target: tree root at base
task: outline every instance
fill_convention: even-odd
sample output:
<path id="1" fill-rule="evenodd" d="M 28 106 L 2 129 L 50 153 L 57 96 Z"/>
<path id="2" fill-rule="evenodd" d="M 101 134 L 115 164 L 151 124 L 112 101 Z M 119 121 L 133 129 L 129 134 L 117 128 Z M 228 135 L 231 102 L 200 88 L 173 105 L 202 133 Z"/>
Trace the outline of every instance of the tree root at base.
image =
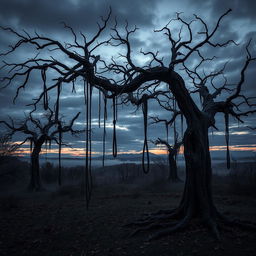
<path id="1" fill-rule="evenodd" d="M 141 218 L 135 222 L 124 225 L 126 227 L 138 227 L 128 237 L 132 237 L 140 233 L 150 231 L 156 230 L 149 236 L 148 241 L 149 241 L 161 238 L 165 236 L 169 236 L 178 231 L 181 231 L 187 228 L 195 218 L 191 213 L 187 213 L 184 217 L 181 210 L 179 208 L 170 211 L 168 210 L 163 210 L 153 213 L 145 215 Z M 212 217 L 202 218 L 197 217 L 197 218 L 204 226 L 208 228 L 217 240 L 220 241 L 220 235 L 219 230 L 225 230 L 231 232 L 233 231 L 225 227 L 236 227 L 240 229 L 251 231 L 256 231 L 256 223 L 249 221 L 244 221 L 237 219 L 231 220 L 226 217 L 218 212 L 217 211 L 216 217 Z"/>

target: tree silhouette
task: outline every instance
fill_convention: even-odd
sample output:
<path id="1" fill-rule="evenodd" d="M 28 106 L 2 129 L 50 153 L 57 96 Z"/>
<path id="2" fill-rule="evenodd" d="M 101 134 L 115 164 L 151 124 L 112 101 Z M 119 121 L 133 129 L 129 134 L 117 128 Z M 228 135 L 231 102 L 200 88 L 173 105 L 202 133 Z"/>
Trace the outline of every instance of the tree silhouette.
<path id="1" fill-rule="evenodd" d="M 28 189 L 32 191 L 38 191 L 42 189 L 42 184 L 40 174 L 39 155 L 41 152 L 43 145 L 49 143 L 49 148 L 52 141 L 56 142 L 59 146 L 59 169 L 58 182 L 61 186 L 61 166 L 60 162 L 61 152 L 61 146 L 63 145 L 62 138 L 63 133 L 71 132 L 73 134 L 81 132 L 73 129 L 73 125 L 75 120 L 80 116 L 80 112 L 76 114 L 67 126 L 62 120 L 56 120 L 53 110 L 49 109 L 49 113 L 45 115 L 46 123 L 41 122 L 40 118 L 35 118 L 31 112 L 20 125 L 15 125 L 14 121 L 11 118 L 10 122 L 0 121 L 0 124 L 4 124 L 10 131 L 8 134 L 11 136 L 18 132 L 26 135 L 27 136 L 24 141 L 19 144 L 19 147 L 29 140 L 30 144 L 30 155 L 31 165 L 30 180 L 29 184 Z"/>
<path id="2" fill-rule="evenodd" d="M 180 147 L 182 144 L 182 142 L 179 142 L 176 140 L 173 145 L 171 145 L 166 141 L 159 138 L 157 140 L 153 142 L 156 145 L 163 145 L 167 148 L 168 152 L 168 157 L 169 171 L 168 180 L 172 181 L 173 182 L 177 182 L 181 181 L 179 177 L 178 176 L 176 159 L 179 152 Z"/>
<path id="3" fill-rule="evenodd" d="M 11 137 L 8 133 L 6 134 L 2 134 L 4 133 L 0 134 L 0 159 L 3 158 L 7 156 L 12 156 L 18 148 L 20 146 L 16 143 L 12 143 L 11 138 Z"/>
<path id="4" fill-rule="evenodd" d="M 17 42 L 6 52 L 2 56 L 8 55 L 24 45 L 34 47 L 36 54 L 49 49 L 51 54 L 60 52 L 73 61 L 68 63 L 51 55 L 47 58 L 34 57 L 21 63 L 5 63 L 3 67 L 10 71 L 10 75 L 3 78 L 6 87 L 17 79 L 23 80 L 17 90 L 15 98 L 19 95 L 19 91 L 27 85 L 32 72 L 41 72 L 44 85 L 42 92 L 32 104 L 35 106 L 44 99 L 51 90 L 57 89 L 57 94 L 55 113 L 58 117 L 59 105 L 59 96 L 64 83 L 71 83 L 81 76 L 86 82 L 85 90 L 87 112 L 86 129 L 87 135 L 86 160 L 90 159 L 91 139 L 90 129 L 91 125 L 91 102 L 92 88 L 97 89 L 110 96 L 113 100 L 114 119 L 113 123 L 115 136 L 116 114 L 116 100 L 118 96 L 135 92 L 144 92 L 142 88 L 147 88 L 148 94 L 158 91 L 160 84 L 165 84 L 177 103 L 177 107 L 184 117 L 186 122 L 186 129 L 183 136 L 184 153 L 186 168 L 186 178 L 184 191 L 179 205 L 176 209 L 169 211 L 163 211 L 152 214 L 136 224 L 144 225 L 139 231 L 155 228 L 161 229 L 152 235 L 151 239 L 167 235 L 187 227 L 193 218 L 198 218 L 219 237 L 218 226 L 224 223 L 245 227 L 249 225 L 238 221 L 228 221 L 217 209 L 213 201 L 211 183 L 212 169 L 209 148 L 208 129 L 215 126 L 215 117 L 217 113 L 223 113 L 227 124 L 230 115 L 241 122 L 243 117 L 256 112 L 255 108 L 244 111 L 240 111 L 236 102 L 237 99 L 242 99 L 246 107 L 251 107 L 250 99 L 245 97 L 242 93 L 242 87 L 245 81 L 245 72 L 251 62 L 255 60 L 249 52 L 249 43 L 246 48 L 247 57 L 240 71 L 240 78 L 234 86 L 234 91 L 224 100 L 217 101 L 215 95 L 224 92 L 221 88 L 215 90 L 219 93 L 212 93 L 207 89 L 207 85 L 203 84 L 199 89 L 204 101 L 203 107 L 197 105 L 196 101 L 192 98 L 183 78 L 183 73 L 177 68 L 183 64 L 187 65 L 187 60 L 201 58 L 203 47 L 225 47 L 235 42 L 231 40 L 215 44 L 214 37 L 218 32 L 221 21 L 232 10 L 229 10 L 219 17 L 215 25 L 210 29 L 204 20 L 195 14 L 194 21 L 188 22 L 179 14 L 161 29 L 154 31 L 158 33 L 164 33 L 170 44 L 170 59 L 167 64 L 158 56 L 158 52 L 140 52 L 152 59 L 143 66 L 139 66 L 133 61 L 132 48 L 130 43 L 132 34 L 136 32 L 137 26 L 130 30 L 128 22 L 122 32 L 118 26 L 117 21 L 112 29 L 110 38 L 102 41 L 100 36 L 106 28 L 111 15 L 111 10 L 107 17 L 103 18 L 95 35 L 89 40 L 83 33 L 77 34 L 70 26 L 64 25 L 69 30 L 74 39 L 72 43 L 63 43 L 54 39 L 37 34 L 20 33 L 10 28 L 2 28 L 18 37 Z M 119 54 L 119 59 L 106 60 L 97 54 L 97 50 L 105 45 L 116 47 L 123 46 L 126 50 L 126 54 Z M 170 29 L 171 22 L 177 22 L 181 25 L 178 34 Z M 54 77 L 51 84 L 46 84 L 46 75 L 51 72 Z M 116 137 L 113 135 L 113 154 L 115 157 L 117 152 L 116 143 Z M 147 134 L 145 130 L 144 152 L 147 151 Z M 144 116 L 147 114 L 147 101 L 144 101 Z M 86 166 L 87 174 L 91 167 L 88 162 Z M 90 197 L 90 189 L 87 190 L 88 200 Z M 197 23 L 197 28 L 191 24 Z"/>
<path id="5" fill-rule="evenodd" d="M 177 161 L 176 163 L 178 153 L 179 153 L 180 148 L 183 143 L 181 139 L 179 142 L 178 133 L 176 127 L 176 120 L 179 115 L 181 115 L 181 134 L 183 134 L 183 116 L 181 112 L 182 111 L 177 110 L 176 102 L 175 100 L 168 97 L 168 101 L 163 103 L 163 102 L 158 100 L 159 104 L 165 109 L 173 113 L 171 118 L 170 120 L 162 119 L 158 118 L 160 117 L 151 117 L 152 121 L 151 124 L 165 123 L 166 135 L 166 140 L 165 140 L 158 138 L 157 140 L 153 141 L 152 140 L 153 144 L 158 145 L 164 145 L 167 149 L 168 153 L 168 157 L 169 171 L 168 180 L 175 182 L 181 181 L 178 176 L 177 169 Z M 169 142 L 169 126 L 172 127 L 173 125 L 173 144 L 172 146 Z M 170 99 L 172 103 L 172 107 L 170 104 Z"/>

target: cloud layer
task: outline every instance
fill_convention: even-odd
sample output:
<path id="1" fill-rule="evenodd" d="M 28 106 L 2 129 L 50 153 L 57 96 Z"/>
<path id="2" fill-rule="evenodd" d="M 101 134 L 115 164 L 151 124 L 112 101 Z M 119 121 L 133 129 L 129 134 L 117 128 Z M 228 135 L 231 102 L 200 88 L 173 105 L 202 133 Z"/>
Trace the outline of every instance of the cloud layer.
<path id="1" fill-rule="evenodd" d="M 255 12 L 256 2 L 251 0 L 241 1 L 198 0 L 174 1 L 162 0 L 158 1 L 148 0 L 137 1 L 99 0 L 61 0 L 51 1 L 15 0 L 11 1 L 1 0 L 0 22 L 1 26 L 10 26 L 20 31 L 25 30 L 31 33 L 36 32 L 64 41 L 72 38 L 59 22 L 64 21 L 78 31 L 83 31 L 89 38 L 95 33 L 100 16 L 108 13 L 109 5 L 113 11 L 110 24 L 103 36 L 108 36 L 116 16 L 122 25 L 126 19 L 131 26 L 135 25 L 139 27 L 138 33 L 132 37 L 131 42 L 133 49 L 133 56 L 136 63 L 142 63 L 146 59 L 138 54 L 141 48 L 144 50 L 159 51 L 160 56 L 165 58 L 166 64 L 170 56 L 170 45 L 165 36 L 159 33 L 153 33 L 154 29 L 159 29 L 175 16 L 175 12 L 184 12 L 182 17 L 188 20 L 192 18 L 194 13 L 204 18 L 211 27 L 215 25 L 219 16 L 231 7 L 233 12 L 226 17 L 220 27 L 220 33 L 213 39 L 217 42 L 223 42 L 228 39 L 232 39 L 237 42 L 239 46 L 231 45 L 223 49 L 206 48 L 204 53 L 208 56 L 216 55 L 218 57 L 214 65 L 216 68 L 228 61 L 226 75 L 231 83 L 236 83 L 239 78 L 241 68 L 246 58 L 245 45 L 252 37 L 251 51 L 255 54 L 255 46 L 256 34 L 254 26 L 256 19 Z M 143 121 L 141 109 L 134 113 L 135 108 L 131 106 L 120 107 L 117 127 L 119 150 L 125 152 L 133 150 L 141 151 L 143 139 Z M 31 108 L 26 106 L 41 92 L 40 78 L 35 73 L 26 89 L 20 93 L 15 105 L 12 102 L 19 81 L 7 88 L 0 91 L 0 102 L 1 110 L 0 119 L 6 119 L 9 114 L 15 119 L 21 119 Z M 72 95 L 70 86 L 66 85 L 61 102 L 61 113 L 64 117 L 69 118 L 79 111 L 83 112 L 76 125 L 80 130 L 84 124 L 84 101 L 82 93 L 82 81 L 77 81 L 77 93 Z M 255 141 L 255 133 L 246 127 L 255 125 L 255 117 L 250 116 L 246 119 L 244 124 L 238 128 L 231 128 L 231 145 L 250 145 Z M 102 128 L 98 129 L 97 119 L 98 107 L 97 96 L 95 91 L 93 109 L 93 150 L 101 153 Z M 244 93 L 249 96 L 256 95 L 254 75 L 256 66 L 254 62 L 248 69 L 246 73 L 246 81 L 244 89 Z M 9 62 L 15 62 L 35 55 L 31 48 L 26 47 L 7 58 Z M 149 125 L 149 139 L 153 140 L 159 137 L 165 138 L 165 125 Z M 149 116 L 158 116 L 162 118 L 170 119 L 170 114 L 159 107 L 157 103 L 152 101 L 149 108 Z M 111 105 L 109 102 L 107 128 L 107 150 L 111 153 L 112 125 Z M 15 39 L 6 32 L 0 31 L 0 48 L 4 50 Z M 224 146 L 224 134 L 220 132 L 211 139 L 211 146 Z M 79 148 L 84 146 L 83 137 L 73 138 L 67 135 L 66 139 L 74 146 Z M 107 51 L 103 48 L 101 55 L 109 58 L 113 55 L 117 55 L 117 50 L 113 49 Z M 216 123 L 219 129 L 223 132 L 223 116 L 219 115 Z M 0 76 L 5 76 L 6 72 L 3 68 L 0 72 Z M 188 63 L 192 65 L 195 61 L 192 57 Z M 177 125 L 180 131 L 180 120 Z M 214 67 L 208 66 L 209 71 Z M 17 139 L 23 138 L 21 134 Z M 123 48 L 118 48 L 121 52 Z"/>

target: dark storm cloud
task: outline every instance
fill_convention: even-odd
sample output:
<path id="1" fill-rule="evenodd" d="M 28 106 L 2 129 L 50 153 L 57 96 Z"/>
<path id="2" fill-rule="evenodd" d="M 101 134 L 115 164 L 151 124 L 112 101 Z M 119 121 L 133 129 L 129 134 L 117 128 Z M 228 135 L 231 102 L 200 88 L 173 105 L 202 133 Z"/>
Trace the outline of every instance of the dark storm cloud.
<path id="1" fill-rule="evenodd" d="M 231 19 L 235 17 L 240 19 L 247 20 L 252 23 L 256 20 L 255 13 L 256 6 L 256 2 L 252 0 L 246 0 L 242 1 L 238 0 L 225 0 L 227 1 L 215 0 L 202 1 L 198 0 L 200 1 L 194 1 L 195 3 L 200 5 L 203 4 L 208 5 L 212 11 L 210 12 L 215 15 L 216 15 L 230 8 L 234 11 L 233 12 Z"/>
<path id="2" fill-rule="evenodd" d="M 167 66 L 170 59 L 170 44 L 167 39 L 162 33 L 154 33 L 153 29 L 159 29 L 175 16 L 175 12 L 183 12 L 183 17 L 188 20 L 192 18 L 194 13 L 204 18 L 212 29 L 220 15 L 230 8 L 234 9 L 232 13 L 225 17 L 220 27 L 220 31 L 214 38 L 214 42 L 222 42 L 231 39 L 240 44 L 238 46 L 232 45 L 222 48 L 205 47 L 202 53 L 209 58 L 215 54 L 218 58 L 214 64 L 208 65 L 207 70 L 212 71 L 227 61 L 229 62 L 225 71 L 230 83 L 235 83 L 239 80 L 240 72 L 246 58 L 245 45 L 252 37 L 251 51 L 255 52 L 254 48 L 256 37 L 254 25 L 256 18 L 255 14 L 256 2 L 247 0 L 246 1 L 188 0 L 184 1 L 154 0 L 129 1 L 107 0 L 103 1 L 95 0 L 81 1 L 83 0 L 49 1 L 15 0 L 11 1 L 1 0 L 0 21 L 1 25 L 13 27 L 20 30 L 36 31 L 63 40 L 70 41 L 70 35 L 61 26 L 59 21 L 64 21 L 78 31 L 82 31 L 90 37 L 95 33 L 100 16 L 108 14 L 108 8 L 111 4 L 113 12 L 109 28 L 112 26 L 115 15 L 122 25 L 124 20 L 128 20 L 130 26 L 136 25 L 140 28 L 136 34 L 131 37 L 131 44 L 133 48 L 133 57 L 135 62 L 141 64 L 142 56 L 139 52 L 141 48 L 146 51 L 159 51 L 159 56 L 165 58 L 164 62 Z M 119 149 L 123 151 L 134 150 L 141 151 L 143 144 L 143 120 L 140 108 L 134 116 L 135 107 L 130 106 L 120 108 L 119 113 L 117 134 L 118 138 Z M 16 104 L 12 106 L 12 100 L 20 81 L 16 81 L 15 85 L 0 92 L 1 119 L 5 119 L 9 113 L 15 120 L 24 116 L 23 112 L 29 109 L 25 106 L 40 94 L 42 88 L 41 77 L 34 73 L 26 90 L 21 92 Z M 69 85 L 63 87 L 61 106 L 61 115 L 68 120 L 79 111 L 83 112 L 77 121 L 76 127 L 80 129 L 84 128 L 84 104 L 82 90 L 78 90 L 77 94 L 71 94 L 71 89 Z M 251 132 L 247 133 L 246 125 L 255 126 L 255 117 L 247 117 L 245 126 L 237 129 L 245 133 L 243 135 L 233 134 L 237 130 L 231 129 L 231 140 L 233 144 L 249 144 L 255 136 Z M 247 95 L 255 95 L 255 63 L 249 66 L 246 75 L 246 83 L 243 89 Z M 149 115 L 167 119 L 171 119 L 171 114 L 166 111 L 161 110 L 155 101 L 150 101 Z M 165 138 L 165 127 L 161 125 L 149 125 L 149 139 Z M 96 151 L 101 151 L 102 129 L 98 129 L 95 121 L 93 125 L 93 146 Z M 107 149 L 111 153 L 112 137 L 112 115 L 111 102 L 109 102 L 108 113 L 107 142 Z M 35 53 L 26 47 L 8 58 L 11 62 L 30 57 Z M 0 42 L 1 52 L 13 41 L 13 37 L 0 31 Z M 80 135 L 77 139 L 65 134 L 66 140 L 71 142 L 73 146 L 84 147 L 84 136 Z M 225 144 L 223 132 L 210 139 L 212 145 L 219 146 Z M 98 108 L 98 99 L 95 93 L 93 107 L 93 117 L 97 120 Z M 219 129 L 223 131 L 223 115 L 217 115 L 216 122 Z M 113 49 L 109 52 L 103 49 L 103 58 L 107 54 L 117 54 L 117 49 Z M 188 64 L 194 64 L 194 56 L 188 60 Z M 109 35 L 110 31 L 108 27 L 104 35 Z M 180 121 L 177 121 L 177 127 L 180 132 Z M 0 76 L 5 75 L 3 70 L 0 70 Z M 56 96 L 54 92 L 51 96 L 52 101 Z M 62 60 L 69 61 L 66 57 L 61 56 Z M 82 86 L 81 81 L 78 81 L 78 88 Z M 195 96 L 196 102 L 199 103 L 198 96 Z M 125 49 L 120 47 L 118 51 Z M 236 123 L 232 119 L 231 124 Z M 103 115 L 103 108 L 101 114 Z"/>
<path id="3" fill-rule="evenodd" d="M 3 10 L 0 17 L 2 22 L 6 25 L 10 24 L 19 26 L 21 28 L 26 28 L 39 29 L 46 32 L 53 30 L 59 29 L 59 22 L 64 21 L 77 29 L 82 29 L 91 31 L 97 27 L 96 23 L 101 15 L 106 15 L 110 6 L 113 10 L 113 15 L 125 19 L 129 20 L 136 24 L 150 26 L 152 22 L 152 18 L 156 1 L 151 0 L 143 1 L 117 1 L 119 0 L 111 1 L 99 1 L 89 0 L 85 1 L 79 0 L 65 0 L 67 1 L 59 0 L 53 1 L 49 0 L 43 1 L 38 0 L 34 1 L 29 0 L 22 1 L 16 0 L 12 1 L 4 0 L 1 3 L 1 9 Z"/>

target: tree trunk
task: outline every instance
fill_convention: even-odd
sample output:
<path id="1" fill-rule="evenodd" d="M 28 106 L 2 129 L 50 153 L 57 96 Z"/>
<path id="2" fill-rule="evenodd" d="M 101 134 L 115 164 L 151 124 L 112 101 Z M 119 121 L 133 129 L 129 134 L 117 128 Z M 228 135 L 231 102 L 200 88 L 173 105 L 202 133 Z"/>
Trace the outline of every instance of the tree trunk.
<path id="1" fill-rule="evenodd" d="M 30 181 L 28 189 L 31 191 L 38 191 L 42 190 L 42 184 L 40 174 L 39 155 L 41 151 L 41 146 L 42 148 L 43 143 L 39 142 L 35 142 L 35 145 L 31 155 L 31 172 Z"/>
<path id="2" fill-rule="evenodd" d="M 161 229 L 150 236 L 150 240 L 171 234 L 179 230 L 185 229 L 189 224 L 192 218 L 196 218 L 213 231 L 213 232 L 219 240 L 219 234 L 217 226 L 220 224 L 235 225 L 256 230 L 256 224 L 250 225 L 247 223 L 235 220 L 230 221 L 218 212 L 213 202 L 211 183 L 212 174 L 211 161 L 209 149 L 208 129 L 212 122 L 212 117 L 209 113 L 203 112 L 198 109 L 185 86 L 183 79 L 174 71 L 170 70 L 168 75 L 161 75 L 161 80 L 167 82 L 171 91 L 175 97 L 180 110 L 186 118 L 187 128 L 183 137 L 184 153 L 186 168 L 186 180 L 182 198 L 178 207 L 173 210 L 162 210 L 147 215 L 131 225 L 139 226 L 139 228 L 133 232 L 133 235 L 143 231 L 154 229 Z"/>
<path id="3" fill-rule="evenodd" d="M 216 209 L 213 203 L 212 195 L 211 182 L 212 171 L 211 166 L 211 161 L 209 149 L 208 132 L 208 128 L 207 121 L 202 118 L 202 119 L 192 123 L 185 132 L 184 137 L 184 152 L 186 167 L 186 181 L 182 199 L 179 207 L 186 216 L 193 217 L 199 217 L 206 224 L 213 228 L 217 213 Z"/>
<path id="4" fill-rule="evenodd" d="M 211 161 L 209 149 L 208 131 L 209 125 L 209 118 L 202 112 L 196 106 L 185 86 L 184 80 L 175 72 L 171 72 L 170 75 L 169 86 L 177 101 L 178 106 L 186 118 L 187 128 L 183 139 L 185 163 L 186 165 L 186 181 L 182 199 L 179 208 L 185 217 L 191 217 L 198 216 L 207 222 L 214 217 L 215 219 L 216 211 L 212 199 L 211 180 L 212 172 L 211 165 Z"/>
<path id="5" fill-rule="evenodd" d="M 179 176 L 178 178 L 177 166 L 176 162 L 174 158 L 174 155 L 171 153 L 170 152 L 168 156 L 169 166 L 169 171 L 168 180 L 173 182 L 177 182 L 180 181 Z"/>

